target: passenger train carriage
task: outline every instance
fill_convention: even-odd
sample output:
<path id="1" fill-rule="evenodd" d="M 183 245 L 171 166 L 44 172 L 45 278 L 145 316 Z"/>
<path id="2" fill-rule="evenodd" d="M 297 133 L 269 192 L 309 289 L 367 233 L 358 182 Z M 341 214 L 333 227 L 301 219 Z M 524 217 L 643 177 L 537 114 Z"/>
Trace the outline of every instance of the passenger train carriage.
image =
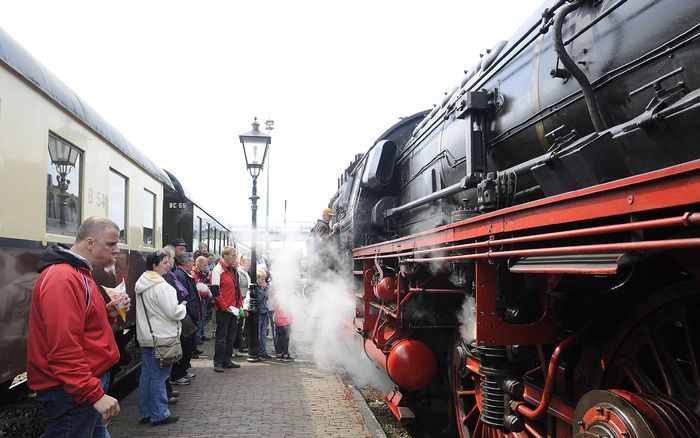
<path id="1" fill-rule="evenodd" d="M 22 381 L 22 375 L 25 370 L 29 309 L 39 256 L 47 245 L 54 243 L 70 245 L 82 220 L 92 216 L 108 217 L 120 226 L 120 251 L 114 268 L 94 273 L 97 284 L 112 287 L 124 281 L 134 303 L 134 284 L 145 268 L 145 254 L 163 246 L 178 236 L 163 237 L 164 227 L 177 221 L 167 206 L 166 197 L 177 197 L 180 203 L 191 203 L 175 178 L 143 154 L 47 69 L 38 62 L 7 34 L 0 29 L 0 183 L 3 187 L 0 212 L 0 382 L 4 388 Z M 131 307 L 126 320 L 115 327 L 115 333 L 122 356 L 120 365 L 139 363 L 126 352 L 126 345 L 134 336 L 135 306 Z M 216 245 L 212 232 L 210 248 L 219 251 L 222 243 L 231 241 L 228 229 L 209 214 L 205 219 L 216 226 Z"/>

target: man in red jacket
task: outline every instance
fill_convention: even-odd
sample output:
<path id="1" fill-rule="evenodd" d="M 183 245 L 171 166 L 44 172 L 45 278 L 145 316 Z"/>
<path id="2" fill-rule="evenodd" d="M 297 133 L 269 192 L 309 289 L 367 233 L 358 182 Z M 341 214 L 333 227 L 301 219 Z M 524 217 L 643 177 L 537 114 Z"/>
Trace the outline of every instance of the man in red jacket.
<path id="1" fill-rule="evenodd" d="M 106 218 L 89 218 L 79 227 L 74 245 L 68 250 L 56 245 L 49 247 L 42 256 L 38 267 L 40 274 L 33 291 L 29 325 L 27 376 L 29 389 L 37 392 L 37 399 L 46 412 L 46 437 L 108 437 L 105 424 L 120 411 L 118 401 L 105 393 L 109 377 L 109 370 L 119 359 L 119 353 L 111 328 L 117 314 L 117 302 L 105 303 L 91 273 L 93 269 L 101 269 L 114 263 L 114 258 L 118 253 L 119 227 Z M 121 305 L 122 310 L 128 311 L 129 303 L 127 298 Z"/>
<path id="2" fill-rule="evenodd" d="M 222 258 L 212 271 L 210 289 L 213 295 L 216 314 L 216 326 L 214 362 L 214 372 L 223 372 L 225 368 L 240 368 L 239 364 L 231 361 L 234 342 L 237 336 L 237 325 L 239 310 L 242 306 L 242 299 L 239 280 L 236 265 L 237 259 L 236 248 L 228 246 L 222 250 Z"/>

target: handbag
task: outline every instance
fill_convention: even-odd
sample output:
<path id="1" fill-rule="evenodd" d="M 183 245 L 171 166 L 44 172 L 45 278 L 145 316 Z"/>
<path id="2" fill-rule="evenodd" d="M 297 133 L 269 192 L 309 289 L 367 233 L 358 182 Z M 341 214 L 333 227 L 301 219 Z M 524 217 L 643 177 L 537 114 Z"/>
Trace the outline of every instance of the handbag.
<path id="1" fill-rule="evenodd" d="M 178 361 L 182 356 L 182 349 L 179 335 L 170 337 L 156 337 L 153 332 L 149 317 L 142 296 L 141 297 L 141 301 L 150 331 L 153 339 L 154 349 L 154 356 L 156 360 L 161 368 L 167 367 Z"/>
<path id="2" fill-rule="evenodd" d="M 197 327 L 192 318 L 187 313 L 181 321 L 182 330 L 181 333 L 181 339 L 187 339 L 194 335 L 195 331 L 196 331 Z"/>

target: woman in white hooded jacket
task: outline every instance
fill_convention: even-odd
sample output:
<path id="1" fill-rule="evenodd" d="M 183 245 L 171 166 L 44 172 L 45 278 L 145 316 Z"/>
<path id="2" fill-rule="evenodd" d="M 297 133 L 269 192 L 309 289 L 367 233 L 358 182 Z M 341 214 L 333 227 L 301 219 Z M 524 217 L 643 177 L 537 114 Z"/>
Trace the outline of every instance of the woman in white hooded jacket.
<path id="1" fill-rule="evenodd" d="M 174 337 L 179 336 L 181 329 L 181 322 L 186 313 L 186 302 L 178 304 L 174 288 L 167 283 L 162 276 L 171 269 L 171 261 L 169 255 L 163 251 L 157 251 L 148 255 L 146 259 L 147 269 L 138 280 L 135 287 L 137 298 L 136 306 L 137 316 L 136 320 L 137 334 L 137 339 L 141 348 L 141 375 L 139 385 L 139 414 L 141 423 L 150 423 L 154 426 L 176 422 L 179 418 L 170 414 L 168 406 L 168 398 L 164 381 L 170 376 L 171 366 L 161 367 L 154 357 L 153 337 Z"/>

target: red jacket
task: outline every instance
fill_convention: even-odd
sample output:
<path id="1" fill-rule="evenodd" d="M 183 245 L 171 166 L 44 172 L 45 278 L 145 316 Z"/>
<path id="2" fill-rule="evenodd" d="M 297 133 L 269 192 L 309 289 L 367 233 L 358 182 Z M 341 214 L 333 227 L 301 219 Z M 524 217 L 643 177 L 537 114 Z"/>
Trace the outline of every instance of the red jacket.
<path id="1" fill-rule="evenodd" d="M 196 284 L 201 283 L 208 285 L 209 283 L 209 279 L 207 275 L 204 271 L 200 271 L 196 267 L 192 269 L 191 274 Z M 199 296 L 203 298 L 207 296 L 206 291 L 198 291 Z M 201 305 L 201 300 L 200 303 Z"/>
<path id="2" fill-rule="evenodd" d="M 240 291 L 238 273 L 235 265 L 227 267 L 222 259 L 214 268 L 211 275 L 211 287 L 219 286 L 219 295 L 214 298 L 215 309 L 218 311 L 228 311 L 229 307 L 233 306 L 241 308 L 243 298 Z"/>
<path id="3" fill-rule="evenodd" d="M 27 366 L 28 387 L 35 392 L 61 386 L 78 403 L 95 403 L 104 395 L 99 376 L 110 369 L 119 359 L 120 355 L 114 337 L 103 298 L 86 265 L 66 251 L 57 251 L 52 248 L 54 257 L 66 257 L 65 263 L 55 259 L 46 264 L 34 287 L 30 312 Z"/>
<path id="4" fill-rule="evenodd" d="M 275 326 L 281 327 L 290 325 L 291 321 L 291 317 L 282 309 L 278 303 L 279 299 L 275 299 L 275 305 L 274 316 Z"/>

